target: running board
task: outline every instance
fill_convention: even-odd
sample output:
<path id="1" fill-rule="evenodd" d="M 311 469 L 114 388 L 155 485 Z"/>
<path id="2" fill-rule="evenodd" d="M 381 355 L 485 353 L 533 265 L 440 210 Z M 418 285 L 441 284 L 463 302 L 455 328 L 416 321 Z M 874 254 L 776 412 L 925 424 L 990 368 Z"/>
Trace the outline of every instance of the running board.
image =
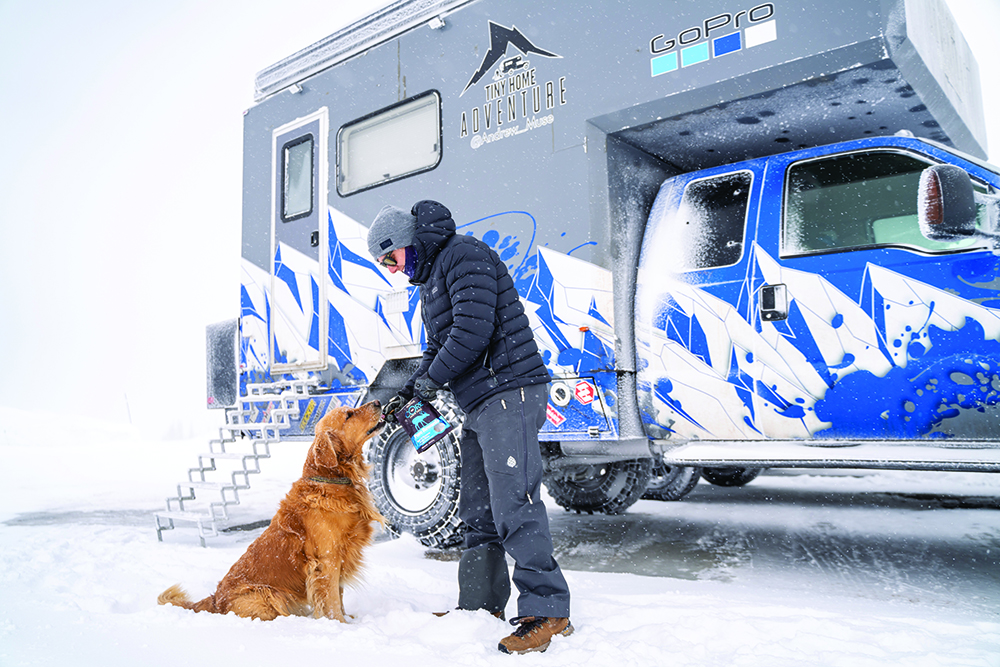
<path id="1" fill-rule="evenodd" d="M 989 472 L 1000 472 L 1000 447 L 990 443 L 950 440 L 939 444 L 911 443 L 903 441 L 884 442 L 870 441 L 697 441 L 680 444 L 664 440 L 657 440 L 652 442 L 652 450 L 662 453 L 663 459 L 668 465 L 710 467 L 799 468 L 841 468 Z"/>

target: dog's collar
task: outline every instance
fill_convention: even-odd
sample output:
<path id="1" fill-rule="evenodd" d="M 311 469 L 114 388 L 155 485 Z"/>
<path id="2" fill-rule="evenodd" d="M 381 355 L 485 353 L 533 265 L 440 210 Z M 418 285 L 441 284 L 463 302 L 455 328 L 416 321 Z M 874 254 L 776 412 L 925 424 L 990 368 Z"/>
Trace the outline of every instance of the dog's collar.
<path id="1" fill-rule="evenodd" d="M 310 481 L 329 484 L 352 485 L 352 481 L 346 477 L 331 478 L 318 476 L 308 478 Z"/>

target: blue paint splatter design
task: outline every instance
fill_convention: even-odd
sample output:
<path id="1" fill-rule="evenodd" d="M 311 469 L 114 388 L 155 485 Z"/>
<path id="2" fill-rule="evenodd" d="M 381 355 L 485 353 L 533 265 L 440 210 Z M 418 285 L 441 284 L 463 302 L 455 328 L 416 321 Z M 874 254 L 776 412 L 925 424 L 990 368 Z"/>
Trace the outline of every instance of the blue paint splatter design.
<path id="1" fill-rule="evenodd" d="M 963 410 L 983 411 L 1000 403 L 1000 369 L 995 361 L 1000 357 L 1000 342 L 985 339 L 981 323 L 968 319 L 966 325 L 958 331 L 944 331 L 932 325 L 927 333 L 935 350 L 933 357 L 925 356 L 923 344 L 914 343 L 907 347 L 908 361 L 906 367 L 896 366 L 882 379 L 867 371 L 854 372 L 836 384 L 815 406 L 817 416 L 824 421 L 832 422 L 834 426 L 814 434 L 819 438 L 946 438 L 947 434 L 931 432 L 947 419 L 958 417 Z"/>

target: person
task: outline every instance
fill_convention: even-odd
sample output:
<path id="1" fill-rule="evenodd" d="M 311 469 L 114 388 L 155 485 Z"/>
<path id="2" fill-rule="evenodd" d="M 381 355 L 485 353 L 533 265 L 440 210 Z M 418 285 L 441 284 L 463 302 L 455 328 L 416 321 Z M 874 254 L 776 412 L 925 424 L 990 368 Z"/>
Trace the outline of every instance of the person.
<path id="1" fill-rule="evenodd" d="M 518 627 L 498 644 L 500 652 L 521 653 L 546 650 L 553 636 L 571 634 L 569 587 L 554 557 L 546 509 L 540 497 L 542 462 L 537 433 L 545 421 L 549 374 L 540 355 L 529 322 L 507 267 L 494 250 L 475 237 L 457 234 L 450 210 L 438 202 L 422 199 L 408 211 L 387 205 L 375 217 L 368 234 L 369 253 L 392 273 L 402 271 L 420 290 L 426 348 L 416 372 L 383 410 L 387 419 L 415 395 L 429 400 L 447 386 L 466 415 L 460 436 L 461 468 L 459 515 L 467 529 L 459 569 L 459 610 L 485 609 L 502 619 L 511 591 L 505 554 L 514 559 L 513 581 L 518 590 L 518 616 L 509 622 Z"/>

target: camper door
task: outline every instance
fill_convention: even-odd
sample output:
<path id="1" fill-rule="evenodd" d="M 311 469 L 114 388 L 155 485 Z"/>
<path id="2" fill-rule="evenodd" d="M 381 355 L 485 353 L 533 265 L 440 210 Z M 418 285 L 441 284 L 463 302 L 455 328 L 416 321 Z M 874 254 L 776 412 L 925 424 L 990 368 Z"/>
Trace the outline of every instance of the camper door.
<path id="1" fill-rule="evenodd" d="M 327 183 L 327 148 L 328 126 L 327 109 L 322 110 L 275 129 L 272 135 L 272 241 L 270 331 L 272 371 L 280 372 L 326 368 L 327 352 L 326 348 L 328 315 L 323 270 L 327 263 L 327 238 L 322 222 L 326 219 Z"/>

